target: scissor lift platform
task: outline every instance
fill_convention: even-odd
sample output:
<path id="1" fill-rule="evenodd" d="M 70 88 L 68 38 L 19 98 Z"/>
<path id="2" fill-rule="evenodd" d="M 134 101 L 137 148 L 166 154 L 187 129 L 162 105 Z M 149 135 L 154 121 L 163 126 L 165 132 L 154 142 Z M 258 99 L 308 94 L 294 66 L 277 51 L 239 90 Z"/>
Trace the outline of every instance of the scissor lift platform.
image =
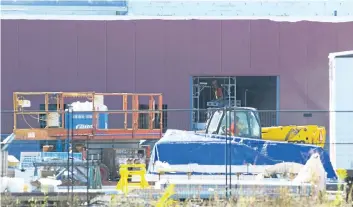
<path id="1" fill-rule="evenodd" d="M 95 129 L 96 130 L 88 129 L 74 129 L 72 134 L 68 135 L 76 140 L 85 140 L 89 139 L 98 140 L 113 140 L 118 139 L 123 140 L 134 139 L 138 140 L 153 139 L 159 139 L 162 135 L 160 129 L 154 129 L 150 130 L 146 129 L 138 129 L 134 130 L 130 129 L 109 129 L 105 130 Z M 15 138 L 17 140 L 53 140 L 64 139 L 68 136 L 67 129 L 37 129 L 18 129 L 14 130 Z"/>
<path id="2" fill-rule="evenodd" d="M 157 139 L 161 138 L 163 130 L 162 107 L 162 94 L 147 94 L 124 93 L 106 93 L 84 92 L 16 92 L 13 94 L 14 110 L 14 128 L 13 132 L 16 140 L 57 140 L 70 138 L 74 140 L 134 140 Z M 93 108 L 89 113 L 92 113 L 92 127 L 83 129 L 68 128 L 65 124 L 65 113 L 75 113 L 64 109 L 65 101 L 67 98 L 73 99 L 85 99 L 92 102 Z M 109 111 L 95 111 L 95 96 L 107 97 L 105 96 L 113 96 L 120 97 L 122 104 L 122 109 L 116 109 Z M 53 128 L 49 126 L 41 127 L 33 127 L 23 116 L 27 115 L 31 117 L 39 117 L 44 114 L 47 119 L 52 112 L 59 114 L 61 120 L 58 127 Z M 124 122 L 122 128 L 115 128 L 101 129 L 97 126 L 100 113 L 111 115 L 116 114 L 123 115 Z M 46 110 L 38 111 L 33 111 L 24 107 L 24 103 L 30 103 L 33 96 L 42 96 Z M 140 114 L 148 114 L 148 126 L 144 128 L 139 128 L 139 124 Z M 141 97 L 147 97 L 148 103 L 149 108 L 145 110 L 139 110 L 139 105 Z M 50 100 L 54 99 L 57 106 L 56 110 L 49 110 Z M 157 113 L 159 116 L 159 123 L 155 125 L 155 119 Z M 26 127 L 18 127 L 20 121 L 22 121 Z M 127 102 L 131 99 L 131 103 Z M 117 104 L 112 103 L 116 106 Z"/>

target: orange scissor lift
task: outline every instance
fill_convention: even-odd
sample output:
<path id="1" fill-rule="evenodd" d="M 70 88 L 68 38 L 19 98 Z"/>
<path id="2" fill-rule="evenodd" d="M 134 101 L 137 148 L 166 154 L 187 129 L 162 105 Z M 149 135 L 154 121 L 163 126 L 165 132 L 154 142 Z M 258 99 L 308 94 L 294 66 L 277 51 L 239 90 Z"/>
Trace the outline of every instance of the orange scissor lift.
<path id="1" fill-rule="evenodd" d="M 15 140 L 59 140 L 66 139 L 68 135 L 68 130 L 65 126 L 65 104 L 69 104 L 75 101 L 88 101 L 92 102 L 92 127 L 83 129 L 74 129 L 70 132 L 72 140 L 134 140 L 159 139 L 162 137 L 163 125 L 163 119 L 160 118 L 156 127 L 155 120 L 156 114 L 162 117 L 162 94 L 156 93 L 107 93 L 85 92 L 13 92 L 14 122 L 14 127 L 13 132 Z M 97 126 L 99 113 L 104 113 L 110 116 L 120 114 L 123 120 L 123 127 L 102 129 Z M 46 117 L 43 123 L 48 123 L 47 120 L 51 113 L 55 113 L 59 116 L 61 120 L 55 128 L 48 125 L 39 127 L 37 123 L 31 125 L 25 117 L 30 117 L 30 119 L 41 117 Z M 95 101 L 97 96 L 113 99 L 107 105 L 109 110 L 104 112 L 95 110 Z M 148 114 L 148 127 L 139 128 L 139 118 L 141 113 Z M 38 107 L 31 109 L 31 103 L 35 102 L 44 103 L 45 110 L 38 111 Z M 143 99 L 149 107 L 147 110 L 139 110 L 140 99 Z M 49 104 L 56 104 L 56 110 L 50 110 Z M 114 108 L 114 105 L 120 105 L 123 107 L 119 109 Z M 118 99 L 118 102 L 113 101 L 114 97 Z M 118 104 L 119 100 L 122 102 Z"/>

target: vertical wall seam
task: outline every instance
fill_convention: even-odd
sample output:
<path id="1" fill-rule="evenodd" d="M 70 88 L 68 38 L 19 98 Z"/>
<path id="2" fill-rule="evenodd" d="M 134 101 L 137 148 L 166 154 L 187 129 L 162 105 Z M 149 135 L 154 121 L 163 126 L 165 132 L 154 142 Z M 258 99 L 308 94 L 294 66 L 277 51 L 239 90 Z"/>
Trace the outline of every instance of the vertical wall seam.
<path id="1" fill-rule="evenodd" d="M 108 30 L 107 25 L 108 27 L 107 21 L 105 21 L 105 92 L 108 92 L 108 69 L 107 64 L 108 66 L 108 61 L 106 60 L 108 60 L 107 56 L 108 56 L 107 44 L 108 38 Z"/>
<path id="2" fill-rule="evenodd" d="M 223 20 L 219 20 L 220 22 L 220 71 L 222 74 L 223 70 L 222 55 L 223 55 L 222 51 L 223 47 L 223 33 L 222 28 L 223 30 L 222 23 L 223 25 Z"/>
<path id="3" fill-rule="evenodd" d="M 75 26 L 76 30 L 76 76 L 78 79 L 79 75 L 79 24 L 80 23 L 76 22 L 76 28 Z"/>
<path id="4" fill-rule="evenodd" d="M 305 97 L 305 101 L 306 111 L 308 108 L 308 97 L 309 99 L 308 90 L 308 76 L 304 76 L 305 78 L 305 90 L 306 90 L 304 94 L 306 95 Z M 308 44 L 309 40 L 307 39 L 311 36 L 309 35 L 307 35 L 305 41 L 306 41 L 305 48 L 305 52 L 306 66 L 308 67 L 308 66 L 310 67 L 309 61 L 308 48 Z M 310 25 L 313 23 L 309 22 L 308 22 L 307 26 L 306 30 L 307 29 L 311 26 L 316 26 L 314 25 Z M 307 34 L 309 34 L 309 31 L 307 31 Z M 307 69 L 309 68 L 307 68 L 305 68 Z"/>
<path id="5" fill-rule="evenodd" d="M 165 32 L 163 34 L 164 41 L 163 44 L 164 48 L 163 55 L 163 67 L 164 65 L 163 71 L 162 84 L 163 88 L 165 88 L 164 84 L 165 84 L 166 75 L 166 71 L 170 70 L 169 66 L 167 69 L 167 61 L 166 59 L 168 55 L 167 54 L 167 32 L 169 31 L 166 31 L 170 28 L 168 26 L 169 21 L 162 21 L 162 22 L 164 25 L 164 29 L 161 31 Z"/>
<path id="6" fill-rule="evenodd" d="M 134 78 L 133 85 L 133 91 L 136 92 L 136 63 L 137 59 L 136 54 L 137 56 L 136 49 L 136 39 L 137 27 L 136 20 L 134 20 L 133 23 L 134 30 L 132 31 L 134 31 L 133 38 L 133 52 L 134 56 L 133 65 L 133 80 Z"/>
<path id="7" fill-rule="evenodd" d="M 251 70 L 252 66 L 252 59 L 251 61 L 252 55 L 252 51 L 251 44 L 252 40 L 251 35 L 251 20 L 247 20 L 249 25 L 248 27 L 249 41 L 249 46 L 248 44 L 249 48 L 249 67 Z"/>
<path id="8" fill-rule="evenodd" d="M 278 54 L 279 52 L 278 59 L 278 74 L 276 78 L 276 113 L 276 124 L 278 127 L 280 120 L 280 111 L 279 113 L 280 107 L 280 80 L 281 62 L 281 25 L 278 23 L 277 22 L 278 28 Z"/>
<path id="9" fill-rule="evenodd" d="M 17 53 L 18 57 L 17 66 L 17 70 L 20 71 L 20 59 L 21 61 L 20 53 L 20 22 L 18 22 L 17 27 Z M 17 88 L 16 89 L 17 91 Z"/>
<path id="10" fill-rule="evenodd" d="M 52 46 L 51 41 L 52 43 L 51 39 L 52 41 L 51 28 L 52 24 L 49 24 L 48 29 L 48 50 L 49 52 L 47 53 L 48 57 L 47 62 L 47 71 L 48 77 L 51 77 L 50 72 L 51 74 L 51 69 L 50 71 L 51 66 L 52 54 L 51 56 L 52 52 Z M 50 88 L 50 81 L 48 82 L 47 83 L 47 88 Z M 48 79 L 46 80 L 48 81 Z"/>
<path id="11" fill-rule="evenodd" d="M 281 72 L 279 72 L 281 69 L 281 26 L 278 22 L 276 23 L 278 27 L 278 53 L 279 53 L 277 57 L 278 59 L 277 58 L 278 69 L 278 71 L 279 69 L 278 74 Z"/>

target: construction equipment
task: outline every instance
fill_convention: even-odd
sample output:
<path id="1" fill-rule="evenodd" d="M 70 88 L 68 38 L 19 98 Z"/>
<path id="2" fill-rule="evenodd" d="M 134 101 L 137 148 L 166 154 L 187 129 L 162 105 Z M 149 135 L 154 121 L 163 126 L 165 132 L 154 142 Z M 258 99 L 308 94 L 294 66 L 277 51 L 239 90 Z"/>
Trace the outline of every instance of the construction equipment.
<path id="1" fill-rule="evenodd" d="M 140 140 L 152 140 L 161 138 L 163 131 L 163 105 L 162 93 L 107 93 L 85 92 L 13 92 L 13 140 L 29 140 L 38 141 L 47 146 L 48 142 L 53 143 L 53 152 L 72 151 L 78 151 L 84 154 L 89 154 L 88 160 L 97 160 L 101 163 L 107 159 L 100 156 L 96 157 L 105 149 L 128 148 L 140 148 Z M 102 182 L 110 178 L 109 171 L 105 165 L 100 165 Z M 144 109 L 140 110 L 143 104 Z M 65 143 L 61 142 L 65 139 Z M 108 124 L 110 119 L 111 124 Z"/>
<path id="2" fill-rule="evenodd" d="M 79 185 L 80 183 L 86 185 L 91 189 L 101 189 L 102 187 L 100 169 L 100 161 L 87 161 L 77 160 L 73 161 L 73 165 L 68 165 L 68 161 L 58 160 L 50 160 L 46 161 L 40 161 L 32 162 L 35 168 L 35 174 L 39 173 L 37 171 L 39 167 L 50 168 L 51 172 L 52 171 L 56 178 L 60 178 L 68 183 L 67 184 L 71 183 L 75 183 L 75 185 Z"/>
<path id="3" fill-rule="evenodd" d="M 13 94 L 14 122 L 14 128 L 13 132 L 16 140 L 52 140 L 67 139 L 68 135 L 68 129 L 72 129 L 71 138 L 77 140 L 113 140 L 117 139 L 122 140 L 133 140 L 159 139 L 162 135 L 163 122 L 161 118 L 157 129 L 155 126 L 154 121 L 156 113 L 162 118 L 162 94 L 156 94 L 113 93 L 79 92 L 16 92 Z M 103 103 L 105 97 L 120 98 L 121 103 L 114 103 L 113 106 L 122 105 L 122 109 L 114 109 L 114 111 L 101 110 L 97 107 L 102 104 L 106 107 Z M 72 99 L 90 101 L 91 107 L 89 110 L 77 112 L 68 106 L 66 109 L 68 99 L 71 103 L 75 103 Z M 123 126 L 116 128 L 108 128 L 106 119 L 108 115 L 112 116 L 114 114 L 118 114 L 123 115 Z M 149 117 L 148 129 L 143 129 L 139 128 L 139 114 L 147 113 Z M 30 109 L 41 95 L 44 102 L 45 109 L 41 111 Z M 141 97 L 147 97 L 149 109 L 144 111 L 139 111 L 139 105 Z M 51 99 L 54 100 L 55 109 L 49 109 Z M 43 126 L 38 126 L 33 120 L 44 122 Z M 157 103 L 158 109 L 154 110 Z M 26 127 L 19 128 L 25 124 Z M 19 124 L 20 119 L 23 123 Z M 131 103 L 127 102 L 131 99 Z M 128 106 L 132 106 L 129 110 Z M 38 102 L 38 105 L 43 102 Z M 130 124 L 128 121 L 130 117 Z"/>
<path id="4" fill-rule="evenodd" d="M 121 164 L 119 169 L 120 179 L 118 183 L 117 184 L 116 189 L 122 191 L 126 196 L 127 194 L 130 186 L 136 186 L 142 189 L 149 187 L 149 185 L 147 181 L 145 176 L 146 174 L 146 165 L 144 164 Z M 129 183 L 127 179 L 131 176 L 139 176 L 140 178 L 140 182 L 138 183 Z"/>
<path id="5" fill-rule="evenodd" d="M 326 138 L 326 131 L 325 127 L 316 125 L 299 126 L 291 125 L 289 126 L 282 126 L 266 127 L 262 128 L 261 133 L 262 131 L 262 139 L 266 140 L 279 141 L 285 141 L 297 143 L 308 144 L 313 144 L 317 145 L 321 147 L 324 147 Z"/>
<path id="6" fill-rule="evenodd" d="M 230 110 L 225 111 L 222 109 L 215 111 L 211 116 L 206 127 L 206 133 L 211 134 L 216 134 L 223 135 L 227 134 L 239 137 L 251 138 L 268 140 L 310 144 L 314 144 L 321 147 L 324 147 L 326 134 L 326 131 L 324 127 L 314 125 L 302 126 L 285 126 L 271 127 L 261 128 L 260 123 L 260 119 L 258 111 L 254 108 L 246 107 L 234 107 L 234 110 L 228 111 Z M 235 125 L 237 129 L 232 129 L 232 124 Z M 238 132 L 234 133 L 234 130 Z"/>

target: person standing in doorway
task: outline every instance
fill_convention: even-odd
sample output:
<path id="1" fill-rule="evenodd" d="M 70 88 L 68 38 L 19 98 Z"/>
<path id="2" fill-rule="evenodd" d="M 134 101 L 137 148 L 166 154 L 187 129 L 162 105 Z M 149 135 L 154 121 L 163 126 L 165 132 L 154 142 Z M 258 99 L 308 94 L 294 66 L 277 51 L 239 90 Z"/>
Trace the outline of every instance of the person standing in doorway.
<path id="1" fill-rule="evenodd" d="M 222 88 L 218 86 L 217 80 L 213 80 L 212 85 L 212 87 L 214 91 L 215 98 L 216 100 L 224 98 L 223 97 L 223 95 Z"/>

